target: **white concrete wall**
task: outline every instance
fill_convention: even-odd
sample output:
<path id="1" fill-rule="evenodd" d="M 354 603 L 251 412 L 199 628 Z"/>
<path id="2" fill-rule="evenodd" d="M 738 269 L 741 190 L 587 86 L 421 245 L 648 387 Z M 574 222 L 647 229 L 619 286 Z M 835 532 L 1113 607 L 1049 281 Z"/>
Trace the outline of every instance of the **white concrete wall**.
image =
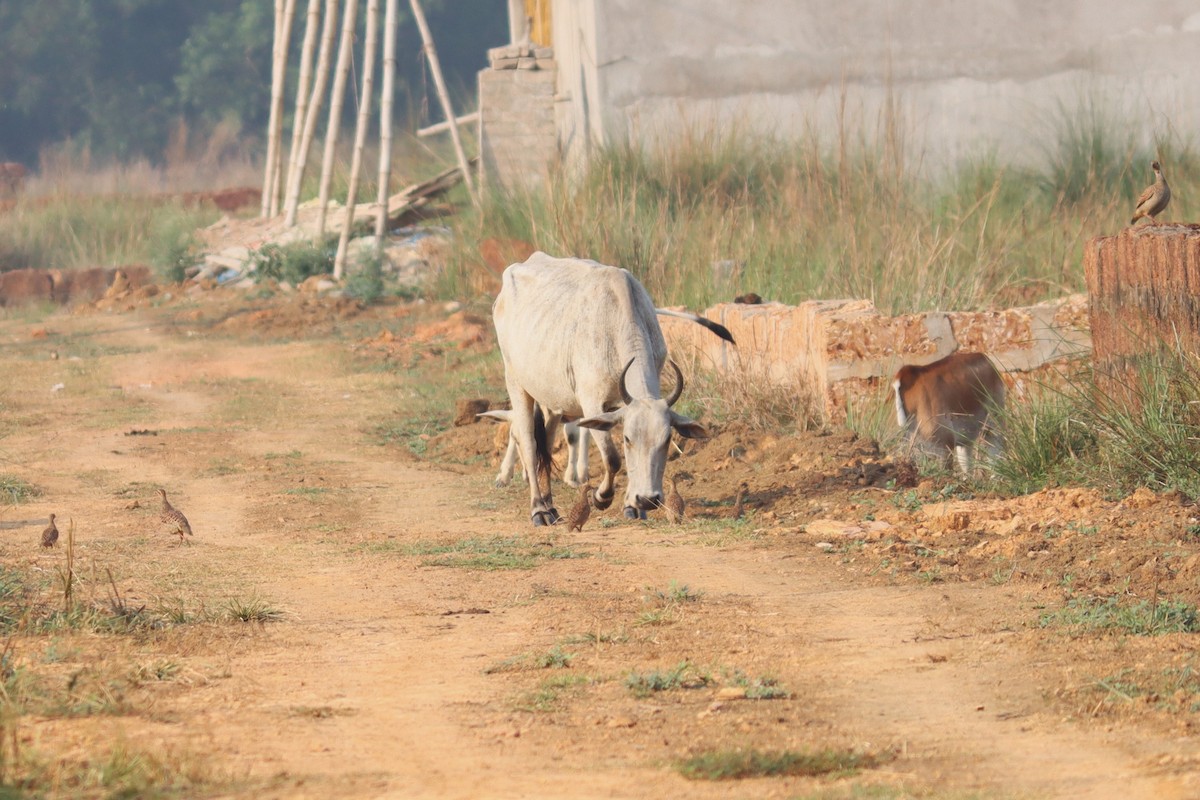
<path id="1" fill-rule="evenodd" d="M 1200 128 L 1200 3 L 1193 0 L 660 0 L 557 0 L 554 7 L 554 45 L 560 65 L 559 100 L 568 106 L 559 116 L 572 126 L 560 139 L 569 151 L 579 146 L 585 128 L 592 142 L 631 136 L 640 141 L 676 137 L 684 127 L 730 126 L 787 136 L 813 130 L 826 139 L 835 137 L 840 117 L 857 129 L 874 130 L 889 99 L 900 114 L 910 153 L 935 166 L 994 148 L 1005 160 L 1035 161 L 1058 107 L 1074 109 L 1081 98 L 1095 100 L 1121 119 L 1136 120 L 1143 143 L 1166 129 L 1186 136 Z"/>

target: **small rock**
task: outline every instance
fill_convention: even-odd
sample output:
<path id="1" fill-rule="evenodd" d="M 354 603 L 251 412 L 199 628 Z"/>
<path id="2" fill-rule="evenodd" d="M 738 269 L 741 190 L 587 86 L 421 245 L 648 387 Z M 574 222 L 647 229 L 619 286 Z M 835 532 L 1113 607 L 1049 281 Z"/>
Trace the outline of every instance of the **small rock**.
<path id="1" fill-rule="evenodd" d="M 462 303 L 458 301 L 451 301 L 444 304 L 443 309 L 446 313 L 451 314 L 455 313 L 462 309 Z"/>
<path id="2" fill-rule="evenodd" d="M 730 686 L 719 689 L 716 696 L 720 700 L 728 700 L 743 699 L 747 696 L 745 687 L 737 686 Z"/>
<path id="3" fill-rule="evenodd" d="M 51 393 L 58 393 L 65 390 L 65 383 L 55 383 L 51 388 Z"/>
<path id="4" fill-rule="evenodd" d="M 830 552 L 836 549 L 834 544 L 827 542 L 823 541 L 815 543 L 815 547 L 825 552 Z"/>
<path id="5" fill-rule="evenodd" d="M 636 721 L 632 718 L 624 716 L 617 716 L 609 719 L 606 724 L 606 727 L 614 729 L 619 728 L 631 728 L 636 726 Z"/>

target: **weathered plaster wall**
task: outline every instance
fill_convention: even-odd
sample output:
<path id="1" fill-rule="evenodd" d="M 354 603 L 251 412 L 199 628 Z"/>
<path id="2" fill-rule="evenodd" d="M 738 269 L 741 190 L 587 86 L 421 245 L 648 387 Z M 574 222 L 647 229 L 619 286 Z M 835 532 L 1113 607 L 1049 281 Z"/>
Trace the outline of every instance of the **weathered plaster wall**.
<path id="1" fill-rule="evenodd" d="M 1188 0 L 998 0 L 984 3 L 955 0 L 691 0 L 673 3 L 638 0 L 558 0 L 554 7 L 554 45 L 560 64 L 559 102 L 568 103 L 567 150 L 587 145 L 580 134 L 586 129 L 592 142 L 630 135 L 642 141 L 676 137 L 683 125 L 730 125 L 788 135 L 813 130 L 824 136 L 835 136 L 839 119 L 874 130 L 888 104 L 902 116 L 909 146 L 928 164 L 949 164 L 960 156 L 996 148 L 1004 158 L 1032 161 L 1042 153 L 1041 142 L 1058 108 L 1074 109 L 1080 97 L 1098 100 L 1123 119 L 1146 118 L 1136 131 L 1147 143 L 1156 131 L 1188 131 L 1200 127 L 1200 8 Z"/>

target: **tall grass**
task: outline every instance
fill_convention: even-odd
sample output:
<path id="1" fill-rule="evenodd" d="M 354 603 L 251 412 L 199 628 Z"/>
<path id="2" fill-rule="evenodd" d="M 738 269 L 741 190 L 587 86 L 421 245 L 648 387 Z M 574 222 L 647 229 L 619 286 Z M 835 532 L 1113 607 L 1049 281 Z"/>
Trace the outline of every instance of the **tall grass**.
<path id="1" fill-rule="evenodd" d="M 69 269 L 142 263 L 166 266 L 180 260 L 186 251 L 191 232 L 216 220 L 217 211 L 185 207 L 179 203 L 144 197 L 97 198 L 85 196 L 62 195 L 38 200 L 22 201 L 16 208 L 0 216 L 0 269 L 40 268 Z"/>
<path id="2" fill-rule="evenodd" d="M 1126 225 L 1136 192 L 1149 181 L 1150 150 L 1138 148 L 1124 132 L 1130 125 L 1097 103 L 1062 106 L 1046 120 L 1041 168 L 1020 168 L 1002 163 L 994 154 L 980 154 L 939 175 L 902 155 L 909 132 L 900 118 L 886 118 L 876 130 L 847 123 L 833 143 L 808 134 L 796 142 L 730 133 L 696 132 L 654 152 L 619 143 L 598 151 L 579 177 L 558 169 L 539 190 L 489 197 L 482 211 L 461 221 L 459 249 L 438 290 L 447 295 L 468 296 L 481 286 L 474 244 L 483 236 L 523 239 L 552 254 L 584 256 L 632 270 L 660 303 L 702 307 L 749 290 L 785 303 L 820 298 L 867 298 L 888 314 L 936 309 L 977 310 L 1038 301 L 1082 289 L 1081 254 L 1086 239 Z M 1155 146 L 1177 188 L 1173 214 L 1184 218 L 1197 156 L 1190 144 L 1165 134 Z"/>
<path id="3" fill-rule="evenodd" d="M 1014 406 L 1004 415 L 1005 445 L 1003 458 L 992 469 L 1001 488 L 1021 493 L 1064 483 L 1090 484 L 1115 495 L 1143 486 L 1162 491 L 1176 490 L 1193 499 L 1200 499 L 1200 460 L 1196 455 L 1200 442 L 1200 356 L 1165 346 L 1127 363 L 1128 370 L 1119 376 L 1106 376 L 1089 370 L 1077 372 L 1058 388 L 1047 388 L 1027 404 Z"/>

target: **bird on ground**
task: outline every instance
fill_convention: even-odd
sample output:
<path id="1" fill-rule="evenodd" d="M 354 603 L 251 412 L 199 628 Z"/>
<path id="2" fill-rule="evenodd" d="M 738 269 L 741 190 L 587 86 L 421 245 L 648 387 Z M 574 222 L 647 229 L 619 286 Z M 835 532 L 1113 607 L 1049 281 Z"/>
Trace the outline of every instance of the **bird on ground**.
<path id="1" fill-rule="evenodd" d="M 1171 191 L 1163 174 L 1158 161 L 1152 161 L 1151 166 L 1156 179 L 1155 183 L 1145 189 L 1138 198 L 1133 216 L 1130 225 L 1136 223 L 1138 219 L 1145 217 L 1156 223 L 1155 216 L 1165 210 L 1171 199 Z"/>
<path id="2" fill-rule="evenodd" d="M 581 532 L 582 526 L 586 523 L 590 516 L 591 508 L 590 499 L 592 490 L 590 484 L 585 484 L 580 490 L 580 497 L 578 501 L 569 511 L 565 518 L 568 526 L 568 531 Z"/>
<path id="3" fill-rule="evenodd" d="M 685 501 L 678 489 L 677 484 L 677 478 L 672 475 L 671 482 L 671 490 L 665 499 L 664 505 L 669 521 L 674 524 L 679 524 L 683 522 L 685 509 Z"/>
<path id="4" fill-rule="evenodd" d="M 731 513 L 732 519 L 741 519 L 744 513 L 744 503 L 748 490 L 748 486 L 746 482 L 742 482 L 739 487 Z"/>
<path id="5" fill-rule="evenodd" d="M 190 525 L 186 517 L 168 501 L 165 490 L 160 488 L 158 491 L 162 498 L 162 508 L 160 516 L 160 520 L 169 533 L 179 535 L 181 543 L 185 541 L 185 533 L 188 537 L 193 535 Z"/>
<path id="6" fill-rule="evenodd" d="M 59 532 L 56 526 L 55 521 L 56 515 L 52 513 L 49 516 L 49 524 L 44 530 L 41 535 L 41 547 L 48 548 L 54 547 L 59 537 Z"/>

